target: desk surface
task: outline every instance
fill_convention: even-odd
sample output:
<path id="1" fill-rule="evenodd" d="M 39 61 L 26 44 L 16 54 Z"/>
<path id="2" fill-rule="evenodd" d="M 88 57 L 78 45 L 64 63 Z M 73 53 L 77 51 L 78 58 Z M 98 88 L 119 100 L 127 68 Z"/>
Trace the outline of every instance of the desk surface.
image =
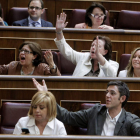
<path id="1" fill-rule="evenodd" d="M 46 136 L 30 135 L 31 136 L 27 135 L 18 135 L 20 136 L 12 135 L 0 135 L 0 140 L 12 140 L 10 139 L 19 140 L 26 140 L 24 139 L 29 140 L 131 140 L 135 139 L 136 140 L 140 140 L 140 137 L 123 137 L 117 136 L 109 137 L 105 136 L 107 137 L 103 136 L 78 136 L 74 135 L 64 136 Z"/>
<path id="2" fill-rule="evenodd" d="M 90 39 L 92 40 L 94 36 L 101 35 L 105 35 L 109 37 L 110 37 L 111 40 L 134 41 L 140 41 L 140 30 L 125 30 L 117 29 L 113 30 L 93 29 L 79 29 L 69 28 L 65 28 L 63 31 L 66 39 Z M 55 38 L 55 28 L 46 27 L 35 27 L 37 28 L 31 27 L 17 27 L 10 26 L 6 27 L 0 27 L 0 36 L 3 37 L 10 37 L 21 38 L 19 37 L 26 38 L 45 38 L 43 39 L 50 38 Z"/>

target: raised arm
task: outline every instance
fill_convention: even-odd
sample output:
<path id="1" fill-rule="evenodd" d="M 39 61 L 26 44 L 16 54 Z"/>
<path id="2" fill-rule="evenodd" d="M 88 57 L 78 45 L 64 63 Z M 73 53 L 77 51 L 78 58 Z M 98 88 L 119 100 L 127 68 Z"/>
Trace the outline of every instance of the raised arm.
<path id="1" fill-rule="evenodd" d="M 99 52 L 100 44 L 98 40 L 98 35 L 96 38 L 95 48 L 94 53 L 96 54 L 98 61 L 101 65 L 104 65 L 105 63 L 105 59 L 103 55 Z M 108 50 L 104 50 L 106 51 Z M 104 52 L 106 53 L 108 52 Z"/>
<path id="2" fill-rule="evenodd" d="M 50 68 L 51 73 L 58 76 L 62 76 L 61 75 L 58 69 L 53 60 L 53 55 L 51 51 L 52 50 L 48 50 L 47 52 L 46 50 L 44 57 L 46 60 L 46 61 L 48 64 Z"/>
<path id="3" fill-rule="evenodd" d="M 42 81 L 43 85 L 39 84 L 36 80 L 35 78 L 32 78 L 34 86 L 36 87 L 38 91 L 48 91 L 48 89 L 44 79 Z"/>
<path id="4" fill-rule="evenodd" d="M 67 26 L 68 22 L 66 22 L 66 14 L 65 13 L 61 13 L 59 17 L 59 15 L 57 15 L 56 24 L 56 36 L 57 40 L 61 40 L 63 38 L 63 34 L 62 30 Z"/>

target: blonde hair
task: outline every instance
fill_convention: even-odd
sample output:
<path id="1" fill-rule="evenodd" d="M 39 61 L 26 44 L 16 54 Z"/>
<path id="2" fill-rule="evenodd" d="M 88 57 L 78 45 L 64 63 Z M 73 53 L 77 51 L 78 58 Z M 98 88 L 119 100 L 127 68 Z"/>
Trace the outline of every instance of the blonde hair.
<path id="1" fill-rule="evenodd" d="M 51 92 L 47 91 L 38 91 L 32 98 L 31 104 L 28 114 L 29 117 L 33 117 L 33 106 L 37 105 L 43 102 L 44 102 L 45 106 L 46 104 L 47 110 L 47 116 L 49 121 L 54 120 L 52 119 L 56 118 L 57 113 L 56 104 L 56 100 L 54 96 Z"/>
<path id="2" fill-rule="evenodd" d="M 140 47 L 136 48 L 131 54 L 131 58 L 130 56 L 129 62 L 126 68 L 127 72 L 127 77 L 133 77 L 134 71 L 134 69 L 132 65 L 132 60 L 134 57 L 135 53 L 139 50 L 140 50 Z"/>

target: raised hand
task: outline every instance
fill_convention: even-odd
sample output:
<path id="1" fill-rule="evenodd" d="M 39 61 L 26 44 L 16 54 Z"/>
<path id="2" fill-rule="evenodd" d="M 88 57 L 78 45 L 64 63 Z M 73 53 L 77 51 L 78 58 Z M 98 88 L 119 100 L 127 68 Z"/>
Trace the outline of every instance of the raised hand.
<path id="1" fill-rule="evenodd" d="M 43 85 L 39 84 L 36 80 L 35 78 L 32 78 L 34 86 L 36 87 L 38 91 L 48 91 L 47 86 L 44 79 L 42 81 Z"/>
<path id="2" fill-rule="evenodd" d="M 94 54 L 95 52 L 96 56 L 98 56 L 100 52 L 99 51 L 99 46 L 98 35 L 96 38 L 95 49 Z"/>
<path id="3" fill-rule="evenodd" d="M 47 50 L 49 51 L 46 51 L 44 56 L 46 60 L 50 67 L 54 66 L 53 55 L 51 51 L 52 50 Z"/>
<path id="4" fill-rule="evenodd" d="M 56 32 L 60 32 L 67 26 L 68 22 L 66 22 L 66 14 L 65 13 L 61 13 L 59 17 L 59 15 L 57 15 L 56 26 Z"/>

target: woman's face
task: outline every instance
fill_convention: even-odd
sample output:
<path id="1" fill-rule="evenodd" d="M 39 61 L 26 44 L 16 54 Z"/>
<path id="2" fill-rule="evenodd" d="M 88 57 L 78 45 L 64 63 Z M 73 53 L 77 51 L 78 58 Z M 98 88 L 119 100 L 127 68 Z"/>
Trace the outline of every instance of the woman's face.
<path id="1" fill-rule="evenodd" d="M 28 66 L 32 65 L 32 61 L 36 58 L 35 54 L 34 56 L 33 53 L 29 46 L 28 45 L 24 45 L 20 51 L 19 49 L 19 56 L 20 62 L 22 66 Z"/>
<path id="2" fill-rule="evenodd" d="M 44 122 L 48 121 L 47 114 L 47 108 L 45 104 L 44 103 L 43 101 L 42 103 L 41 103 L 37 105 L 33 106 L 33 115 L 35 119 L 36 122 Z"/>
<path id="3" fill-rule="evenodd" d="M 104 20 L 104 14 L 103 11 L 100 8 L 95 8 L 93 9 L 92 14 L 94 14 L 90 16 L 90 18 L 92 22 L 92 25 L 100 26 L 103 23 L 103 20 Z M 93 16 L 93 15 L 95 15 Z"/>
<path id="4" fill-rule="evenodd" d="M 132 65 L 134 69 L 140 69 L 140 50 L 138 50 L 134 55 L 132 59 Z"/>
<path id="5" fill-rule="evenodd" d="M 105 55 L 106 55 L 108 51 L 104 49 L 105 43 L 105 41 L 100 39 L 98 41 L 98 45 L 100 54 Z M 95 46 L 97 42 L 95 41 L 97 40 L 94 40 L 91 45 L 90 51 L 90 55 L 92 59 L 97 59 L 96 54 L 94 52 L 96 51 L 96 47 Z"/>

